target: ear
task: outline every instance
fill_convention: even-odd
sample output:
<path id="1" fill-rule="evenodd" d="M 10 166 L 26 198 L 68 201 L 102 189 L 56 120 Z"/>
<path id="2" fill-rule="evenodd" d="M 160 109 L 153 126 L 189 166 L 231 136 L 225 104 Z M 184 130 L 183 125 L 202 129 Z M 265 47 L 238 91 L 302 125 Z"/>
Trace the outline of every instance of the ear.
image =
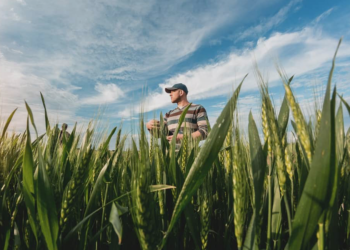
<path id="1" fill-rule="evenodd" d="M 180 93 L 179 93 L 181 97 L 184 93 L 184 91 L 182 90 L 180 90 Z"/>

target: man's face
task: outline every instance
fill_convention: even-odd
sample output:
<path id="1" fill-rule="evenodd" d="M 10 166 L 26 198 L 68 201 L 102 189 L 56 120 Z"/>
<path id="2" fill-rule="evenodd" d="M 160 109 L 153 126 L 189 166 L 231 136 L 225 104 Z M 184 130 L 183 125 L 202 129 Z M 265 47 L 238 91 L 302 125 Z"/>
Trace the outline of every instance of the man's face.
<path id="1" fill-rule="evenodd" d="M 178 103 L 181 99 L 181 97 L 180 92 L 183 90 L 176 89 L 178 90 L 173 90 L 170 92 L 171 102 L 174 103 Z"/>

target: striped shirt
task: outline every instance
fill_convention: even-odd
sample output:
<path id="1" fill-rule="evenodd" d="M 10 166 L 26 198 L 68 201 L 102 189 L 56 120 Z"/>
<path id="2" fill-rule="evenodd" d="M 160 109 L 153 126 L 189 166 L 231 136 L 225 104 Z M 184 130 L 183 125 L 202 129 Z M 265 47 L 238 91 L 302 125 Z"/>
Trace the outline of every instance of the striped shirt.
<path id="1" fill-rule="evenodd" d="M 188 110 L 185 117 L 184 121 L 179 130 L 179 134 L 183 134 L 185 126 L 191 133 L 198 131 L 202 134 L 202 140 L 206 138 L 208 134 L 207 119 L 207 113 L 205 109 L 202 105 L 196 104 L 192 104 Z M 187 106 L 180 108 L 178 107 L 172 110 L 165 114 L 164 122 L 168 130 L 168 135 L 173 135 L 173 134 L 178 126 L 179 119 L 183 111 Z"/>

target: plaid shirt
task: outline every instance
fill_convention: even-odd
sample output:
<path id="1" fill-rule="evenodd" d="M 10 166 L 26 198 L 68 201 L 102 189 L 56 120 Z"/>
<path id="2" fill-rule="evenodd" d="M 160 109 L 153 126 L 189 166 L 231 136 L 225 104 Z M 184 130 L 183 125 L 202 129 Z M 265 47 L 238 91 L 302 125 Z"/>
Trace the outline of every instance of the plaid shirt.
<path id="1" fill-rule="evenodd" d="M 207 113 L 205 109 L 202 105 L 196 104 L 192 104 L 188 110 L 185 117 L 184 122 L 183 122 L 179 131 L 180 134 L 183 134 L 185 126 L 191 133 L 198 131 L 202 134 L 202 140 L 206 138 L 208 134 L 207 119 Z M 175 131 L 178 126 L 178 122 L 181 115 L 183 111 L 187 106 L 180 108 L 178 107 L 172 110 L 165 114 L 164 121 L 168 131 L 168 135 L 172 135 Z"/>

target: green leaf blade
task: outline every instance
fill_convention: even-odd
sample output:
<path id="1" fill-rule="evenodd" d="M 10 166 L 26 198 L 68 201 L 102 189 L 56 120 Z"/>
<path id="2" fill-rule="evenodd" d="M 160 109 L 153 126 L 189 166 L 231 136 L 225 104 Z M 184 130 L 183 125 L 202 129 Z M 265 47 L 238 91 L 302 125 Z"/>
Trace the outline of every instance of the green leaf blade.
<path id="1" fill-rule="evenodd" d="M 16 108 L 10 115 L 7 120 L 3 129 L 1 138 L 0 139 L 0 144 L 1 142 L 3 139 L 3 138 L 5 135 L 9 125 L 10 124 L 13 117 L 18 108 Z"/>
<path id="2" fill-rule="evenodd" d="M 54 194 L 51 186 L 50 181 L 46 172 L 45 165 L 39 149 L 38 156 L 39 160 L 38 171 L 37 188 L 36 192 L 37 202 L 37 207 L 40 224 L 47 246 L 49 250 L 57 250 L 57 241 L 59 229 L 58 222 L 57 212 L 55 204 Z"/>
<path id="3" fill-rule="evenodd" d="M 261 205 L 261 199 L 263 187 L 265 171 L 266 167 L 266 158 L 263 151 L 257 127 L 252 114 L 250 111 L 249 118 L 248 130 L 251 162 L 251 166 L 253 177 L 254 190 L 255 198 L 255 213 L 259 213 Z"/>
<path id="4" fill-rule="evenodd" d="M 119 214 L 118 209 L 114 203 L 112 203 L 111 211 L 110 214 L 109 221 L 112 225 L 114 230 L 118 237 L 118 241 L 119 245 L 122 243 L 122 239 L 123 231 L 122 223 L 119 217 Z"/>
<path id="5" fill-rule="evenodd" d="M 31 123 L 35 130 L 37 137 L 38 135 L 38 134 L 36 126 L 34 120 L 34 116 L 32 111 L 30 107 L 27 103 L 26 101 L 25 104 Z"/>
<path id="6" fill-rule="evenodd" d="M 42 102 L 44 107 L 45 117 L 45 124 L 47 133 L 47 135 L 50 130 L 50 125 L 47 112 L 45 101 L 42 93 L 40 92 Z"/>
<path id="7" fill-rule="evenodd" d="M 31 140 L 29 128 L 29 119 L 27 119 L 27 134 L 26 143 L 23 156 L 23 186 L 22 191 L 25 203 L 27 207 L 28 214 L 30 225 L 37 241 L 38 241 L 36 227 L 35 210 L 34 187 L 34 177 L 33 179 L 34 171 L 34 163 L 32 149 L 31 144 Z"/>
<path id="8" fill-rule="evenodd" d="M 100 191 L 102 187 L 105 183 L 104 181 L 105 175 L 108 171 L 107 171 L 110 165 L 111 159 L 109 159 L 105 165 L 101 170 L 98 176 L 94 186 L 88 203 L 86 208 L 84 217 L 91 213 L 96 205 L 96 200 L 100 194 Z"/>

